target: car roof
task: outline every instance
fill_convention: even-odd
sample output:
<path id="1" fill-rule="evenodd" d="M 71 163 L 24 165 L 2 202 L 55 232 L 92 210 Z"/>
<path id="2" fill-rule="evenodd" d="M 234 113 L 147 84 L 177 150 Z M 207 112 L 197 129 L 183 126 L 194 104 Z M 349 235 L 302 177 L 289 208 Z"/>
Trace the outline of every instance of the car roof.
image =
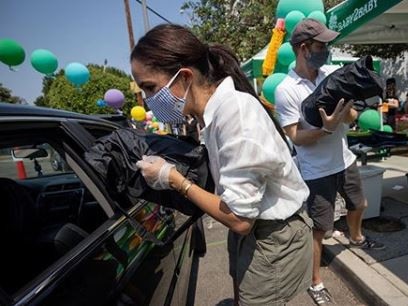
<path id="1" fill-rule="evenodd" d="M 31 105 L 4 103 L 0 102 L 0 117 L 6 117 L 10 116 L 15 117 L 15 116 L 28 117 L 49 117 L 56 118 L 77 119 L 89 121 L 92 121 L 96 123 L 108 123 L 112 124 L 112 120 L 107 120 L 94 115 L 88 115 L 79 113 L 56 109 Z M 107 115 L 105 118 L 109 118 Z"/>

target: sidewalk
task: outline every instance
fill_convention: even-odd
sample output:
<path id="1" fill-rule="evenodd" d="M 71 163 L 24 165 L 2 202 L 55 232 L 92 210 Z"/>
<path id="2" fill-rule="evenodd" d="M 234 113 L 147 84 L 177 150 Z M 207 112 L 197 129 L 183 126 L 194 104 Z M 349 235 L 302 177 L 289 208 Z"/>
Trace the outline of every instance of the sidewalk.
<path id="1" fill-rule="evenodd" d="M 386 250 L 372 250 L 348 249 L 348 239 L 343 237 L 324 240 L 324 259 L 329 262 L 331 267 L 341 275 L 344 280 L 348 282 L 355 292 L 371 305 L 408 305 L 408 183 L 405 175 L 408 171 L 408 157 L 398 156 L 391 156 L 385 160 L 377 162 L 371 162 L 367 164 L 385 168 L 382 184 L 382 209 L 380 217 L 384 217 L 388 220 L 398 222 L 401 226 L 398 230 L 390 231 L 398 228 L 391 228 L 387 223 L 379 224 L 379 218 L 368 219 L 363 221 L 364 233 L 385 244 Z M 377 228 L 373 225 L 377 223 Z"/>

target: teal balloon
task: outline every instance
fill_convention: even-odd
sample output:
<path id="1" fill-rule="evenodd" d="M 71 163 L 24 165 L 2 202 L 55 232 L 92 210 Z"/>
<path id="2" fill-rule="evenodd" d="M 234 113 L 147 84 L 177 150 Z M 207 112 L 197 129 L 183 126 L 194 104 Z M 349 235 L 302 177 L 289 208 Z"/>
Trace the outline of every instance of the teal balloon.
<path id="1" fill-rule="evenodd" d="M 287 74 L 288 72 L 288 67 L 287 65 L 283 65 L 278 62 L 277 63 L 275 66 L 274 73 L 282 73 Z"/>
<path id="2" fill-rule="evenodd" d="M 288 70 L 294 69 L 296 65 L 296 60 L 292 61 L 289 65 Z"/>
<path id="3" fill-rule="evenodd" d="M 361 113 L 358 119 L 358 125 L 361 130 L 365 130 L 366 131 L 370 129 L 379 130 L 381 126 L 381 121 L 382 119 L 378 111 L 370 109 L 366 110 Z"/>
<path id="4" fill-rule="evenodd" d="M 386 132 L 392 133 L 393 132 L 393 128 L 389 125 L 384 125 L 383 127 L 383 131 Z"/>
<path id="5" fill-rule="evenodd" d="M 75 85 L 78 86 L 85 84 L 89 79 L 90 75 L 89 71 L 86 66 L 80 63 L 75 63 L 75 62 L 67 65 L 65 69 L 65 75 L 68 80 Z"/>
<path id="6" fill-rule="evenodd" d="M 24 62 L 25 58 L 25 52 L 21 45 L 16 42 L 16 41 L 9 39 L 1 39 L 0 42 L 0 61 L 9 66 L 15 66 L 19 65 Z"/>
<path id="7" fill-rule="evenodd" d="M 289 42 L 286 42 L 282 44 L 278 50 L 277 56 L 278 60 L 279 63 L 285 66 L 287 66 L 292 62 L 294 61 L 296 57 L 291 45 Z"/>
<path id="8" fill-rule="evenodd" d="M 325 14 L 323 12 L 319 11 L 312 11 L 308 16 L 308 18 L 311 18 L 316 20 L 322 23 L 322 24 L 326 24 L 327 23 L 327 19 Z"/>
<path id="9" fill-rule="evenodd" d="M 305 16 L 301 11 L 295 10 L 293 10 L 287 14 L 285 18 L 285 28 L 288 33 L 292 33 L 294 29 L 299 22 L 305 18 Z"/>
<path id="10" fill-rule="evenodd" d="M 315 11 L 319 11 L 324 12 L 324 8 L 323 1 L 321 0 L 280 0 L 277 6 L 276 11 L 276 18 L 285 18 L 289 12 L 294 11 L 292 10 L 297 10 L 301 12 L 306 16 L 308 16 L 311 12 Z"/>
<path id="11" fill-rule="evenodd" d="M 282 81 L 287 75 L 288 74 L 282 73 L 273 73 L 273 74 L 267 77 L 264 82 L 262 87 L 262 91 L 264 96 L 267 100 L 269 102 L 273 104 L 275 103 L 275 92 L 276 88 Z"/>
<path id="12" fill-rule="evenodd" d="M 98 107 L 102 108 L 107 106 L 106 100 L 105 102 L 103 99 L 98 99 L 96 103 L 97 107 Z"/>
<path id="13" fill-rule="evenodd" d="M 48 75 L 49 75 L 53 74 L 58 67 L 58 61 L 56 57 L 53 53 L 48 50 L 42 49 L 37 49 L 32 52 L 31 57 L 31 63 L 34 69 L 41 73 Z"/>

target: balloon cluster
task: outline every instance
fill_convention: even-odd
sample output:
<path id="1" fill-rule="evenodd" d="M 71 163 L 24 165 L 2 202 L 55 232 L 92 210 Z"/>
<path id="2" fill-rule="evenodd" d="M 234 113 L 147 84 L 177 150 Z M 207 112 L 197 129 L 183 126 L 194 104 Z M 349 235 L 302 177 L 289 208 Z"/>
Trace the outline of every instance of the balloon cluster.
<path id="1" fill-rule="evenodd" d="M 97 100 L 96 105 L 101 108 L 108 106 L 109 106 L 117 110 L 120 110 L 125 102 L 125 97 L 123 93 L 120 90 L 116 89 L 110 89 L 106 91 L 104 95 L 104 99 L 101 99 Z M 78 74 L 77 77 L 79 81 L 83 81 L 81 77 L 85 78 L 85 74 L 83 69 L 82 71 L 84 74 L 80 74 L 81 70 L 78 70 Z"/>
<path id="2" fill-rule="evenodd" d="M 367 109 L 360 114 L 357 121 L 358 126 L 361 131 L 377 130 L 381 130 L 385 132 L 393 132 L 393 128 L 389 125 L 383 125 L 383 127 L 381 123 L 382 119 L 381 113 L 376 110 L 371 109 Z"/>
<path id="3" fill-rule="evenodd" d="M 1 62 L 10 67 L 11 70 L 15 70 L 14 67 L 23 63 L 25 59 L 26 55 L 25 51 L 19 43 L 11 39 L 0 39 L 0 62 Z M 43 74 L 47 77 L 52 77 L 57 69 L 58 67 L 58 59 L 51 51 L 44 49 L 36 49 L 31 53 L 30 60 L 32 67 L 37 71 Z M 73 85 L 78 86 L 85 84 L 89 80 L 90 74 L 88 68 L 82 64 L 73 62 L 67 65 L 65 69 L 65 75 L 68 81 L 70 81 Z"/>
<path id="4" fill-rule="evenodd" d="M 326 24 L 326 18 L 324 12 L 323 0 L 309 0 L 305 1 L 293 0 L 279 0 L 276 11 L 277 24 L 273 32 L 264 62 L 263 71 L 266 78 L 262 87 L 262 92 L 267 101 L 273 104 L 275 103 L 275 89 L 284 78 L 289 70 L 294 68 L 296 64 L 295 59 L 295 54 L 289 41 L 293 31 L 298 23 L 305 18 L 312 18 Z M 284 40 L 279 36 L 283 35 L 275 29 L 283 29 L 284 33 Z"/>
<path id="5" fill-rule="evenodd" d="M 132 119 L 141 125 L 143 129 L 149 132 L 163 135 L 168 133 L 167 132 L 163 123 L 159 122 L 155 116 L 154 118 L 152 111 L 145 112 L 147 111 L 141 106 L 134 106 L 131 110 L 131 115 Z"/>

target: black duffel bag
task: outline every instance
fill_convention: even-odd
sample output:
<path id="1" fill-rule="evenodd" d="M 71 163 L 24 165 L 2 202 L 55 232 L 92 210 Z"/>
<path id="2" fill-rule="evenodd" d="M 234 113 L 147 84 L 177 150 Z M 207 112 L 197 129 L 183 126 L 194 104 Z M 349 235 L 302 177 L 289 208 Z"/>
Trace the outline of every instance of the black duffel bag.
<path id="1" fill-rule="evenodd" d="M 148 186 L 140 171 L 136 166 L 136 162 L 142 159 L 142 155 L 156 155 L 175 165 L 177 170 L 184 176 L 206 190 L 214 191 L 214 184 L 208 166 L 208 157 L 206 148 L 187 137 L 185 140 L 171 136 L 148 133 L 142 130 L 128 129 L 118 129 L 110 134 L 96 140 L 94 144 L 85 154 L 85 159 L 100 176 L 112 198 L 121 203 L 133 204 L 142 199 L 179 210 L 185 214 L 191 215 L 199 213 L 200 209 L 175 190 L 154 190 Z"/>
<path id="2" fill-rule="evenodd" d="M 352 99 L 355 101 L 363 101 L 371 97 L 378 96 L 382 97 L 383 93 L 384 83 L 380 76 L 374 71 L 373 64 L 373 60 L 371 56 L 364 56 L 356 61 L 346 65 L 338 69 L 326 77 L 308 97 L 301 103 L 301 110 L 306 121 L 310 124 L 317 127 L 322 127 L 322 120 L 318 108 L 322 108 L 326 111 L 327 115 L 331 115 L 336 107 L 340 99 L 344 98 L 346 102 Z"/>

